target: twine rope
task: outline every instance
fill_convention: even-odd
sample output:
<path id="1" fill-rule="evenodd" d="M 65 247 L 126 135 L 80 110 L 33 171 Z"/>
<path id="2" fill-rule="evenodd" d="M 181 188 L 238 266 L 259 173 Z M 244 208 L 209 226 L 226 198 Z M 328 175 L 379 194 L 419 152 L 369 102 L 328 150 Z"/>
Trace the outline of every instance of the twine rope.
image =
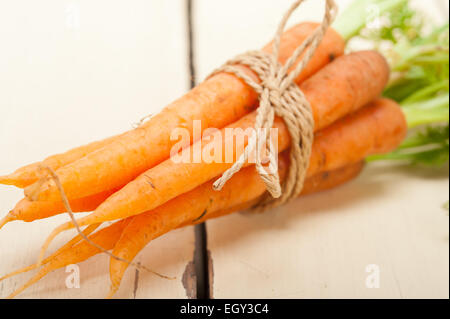
<path id="1" fill-rule="evenodd" d="M 255 90 L 258 95 L 259 105 L 255 122 L 255 129 L 243 153 L 232 166 L 213 184 L 214 190 L 221 190 L 228 180 L 243 167 L 249 158 L 250 154 L 255 154 L 255 163 L 256 169 L 271 196 L 266 196 L 253 208 L 257 210 L 263 210 L 282 205 L 299 195 L 303 187 L 309 163 L 314 135 L 314 120 L 310 104 L 294 81 L 305 68 L 310 61 L 321 42 L 328 28 L 334 20 L 337 12 L 337 6 L 334 0 L 326 0 L 325 13 L 322 23 L 294 52 L 283 66 L 278 61 L 282 34 L 285 29 L 287 22 L 295 10 L 302 4 L 305 0 L 296 0 L 285 14 L 279 25 L 274 38 L 272 48 L 272 53 L 267 53 L 260 51 L 250 51 L 236 57 L 214 71 L 210 76 L 223 72 L 234 74 Z M 277 169 L 278 165 L 278 152 L 271 140 L 269 133 L 276 115 L 283 119 L 291 136 L 290 163 L 285 182 L 281 185 Z M 236 65 L 248 66 L 259 78 L 261 82 L 257 82 Z M 292 71 L 288 72 L 303 53 L 303 58 Z M 265 158 L 260 155 L 263 145 L 267 145 Z M 266 169 L 263 163 L 264 159 L 268 159 L 269 164 Z"/>
<path id="2" fill-rule="evenodd" d="M 40 170 L 46 169 L 49 174 L 49 178 L 53 179 L 57 187 L 61 197 L 64 206 L 79 236 L 85 241 L 92 246 L 96 248 L 101 252 L 106 254 L 112 258 L 125 263 L 140 270 L 144 270 L 153 274 L 161 278 L 172 280 L 176 278 L 170 277 L 159 273 L 143 265 L 125 259 L 115 255 L 111 252 L 95 242 L 89 238 L 81 228 L 78 223 L 73 212 L 70 204 L 66 194 L 59 178 L 57 174 L 53 169 L 46 165 L 40 165 Z M 37 267 L 41 266 L 45 256 L 42 255 L 42 251 L 37 263 Z M 47 176 L 40 179 L 41 183 L 47 179 Z"/>

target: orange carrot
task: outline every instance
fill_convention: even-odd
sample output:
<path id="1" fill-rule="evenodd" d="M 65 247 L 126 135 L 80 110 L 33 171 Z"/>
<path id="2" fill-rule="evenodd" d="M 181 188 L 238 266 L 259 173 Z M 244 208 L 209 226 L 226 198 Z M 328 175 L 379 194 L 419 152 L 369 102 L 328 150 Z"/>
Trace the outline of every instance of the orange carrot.
<path id="1" fill-rule="evenodd" d="M 359 175 L 363 168 L 365 163 L 363 161 L 352 164 L 350 164 L 332 171 L 324 171 L 317 174 L 313 176 L 308 179 L 308 183 L 305 183 L 301 193 L 304 197 L 304 195 L 308 195 L 314 193 L 326 191 L 331 189 L 339 185 L 343 184 Z"/>
<path id="2" fill-rule="evenodd" d="M 209 128 L 221 128 L 237 120 L 254 109 L 257 103 L 256 93 L 248 86 L 234 75 L 222 73 L 213 76 L 182 97 L 168 106 L 160 113 L 138 128 L 124 135 L 107 146 L 75 162 L 60 168 L 56 171 L 69 199 L 84 197 L 123 185 L 135 178 L 144 171 L 169 158 L 171 147 L 178 142 L 169 139 L 174 129 L 182 127 L 189 131 L 192 140 L 186 143 L 191 143 L 201 136 L 193 136 L 193 126 L 194 120 L 201 121 L 202 130 Z M 320 69 L 331 60 L 343 54 L 345 44 L 343 39 L 334 31 L 330 29 L 305 70 L 297 79 L 298 84 Z M 302 23 L 285 32 L 282 39 L 280 62 L 284 63 L 287 57 L 319 26 L 315 23 Z M 35 194 L 40 190 L 39 200 L 59 200 L 59 194 L 53 180 L 49 180 L 44 185 L 34 184 L 27 188 L 25 195 Z M 272 45 L 268 45 L 264 50 L 269 51 Z M 252 74 L 247 68 L 242 67 L 247 73 Z"/>
<path id="3" fill-rule="evenodd" d="M 115 255 L 131 260 L 152 240 L 176 228 L 199 223 L 214 218 L 226 215 L 241 209 L 246 209 L 256 202 L 265 191 L 265 186 L 253 166 L 245 168 L 234 176 L 219 193 L 212 190 L 212 182 L 205 183 L 192 191 L 182 195 L 153 210 L 134 217 L 123 232 L 113 251 Z M 342 184 L 356 177 L 364 165 L 360 162 L 329 172 L 323 172 L 309 178 L 305 182 L 303 195 L 328 189 Z M 110 297 L 117 291 L 124 273 L 129 265 L 125 263 L 110 258 L 110 270 L 111 286 Z M 280 176 L 284 176 L 287 159 L 284 155 L 280 160 Z"/>
<path id="4" fill-rule="evenodd" d="M 369 155 L 387 152 L 397 147 L 405 137 L 407 126 L 402 110 L 395 102 L 385 99 L 379 99 L 360 110 L 335 123 L 329 127 L 317 133 L 313 145 L 307 177 L 312 176 L 321 171 L 333 170 L 346 165 L 357 162 Z M 164 162 L 144 174 L 114 194 L 98 207 L 93 213 L 78 220 L 79 226 L 125 218 L 154 209 L 172 199 L 191 190 L 213 178 L 219 175 L 232 165 L 228 163 L 222 158 L 223 163 L 181 163 L 177 164 L 170 160 Z M 290 138 L 283 121 L 277 117 L 275 125 L 278 130 L 278 146 L 280 152 L 289 147 Z M 61 232 L 75 227 L 69 222 L 56 228 L 48 238 L 42 249 L 41 259 L 46 248 L 55 236 Z M 238 127 L 246 127 L 251 125 L 250 119 L 255 116 L 251 114 L 234 124 Z M 233 147 L 232 143 L 223 142 L 222 145 Z"/>
<path id="5" fill-rule="evenodd" d="M 16 204 L 16 205 L 4 218 L 0 220 L 0 229 L 6 224 L 10 222 L 19 220 L 29 222 L 54 216 L 66 212 L 66 210 L 62 201 L 57 202 L 41 201 L 31 201 L 25 198 Z M 107 191 L 101 193 L 78 199 L 70 200 L 70 204 L 73 212 L 89 212 L 94 210 L 111 195 L 119 189 Z"/>
<path id="6" fill-rule="evenodd" d="M 76 245 L 62 250 L 40 269 L 38 273 L 34 276 L 24 285 L 12 293 L 8 298 L 13 298 L 46 275 L 55 270 L 68 265 L 79 263 L 99 253 L 101 251 L 84 240 Z M 125 219 L 117 222 L 108 227 L 104 228 L 88 237 L 95 243 L 106 249 L 112 249 L 119 238 L 123 230 L 129 222 L 129 219 Z"/>
<path id="7" fill-rule="evenodd" d="M 101 252 L 94 249 L 86 242 L 75 245 L 82 239 L 80 235 L 77 236 L 44 260 L 43 264 L 50 264 L 44 268 L 24 286 L 9 297 L 14 297 L 21 292 L 50 272 L 66 266 L 70 264 L 79 263 Z M 326 173 L 322 173 L 306 180 L 304 189 L 309 193 L 326 189 L 340 185 L 354 177 L 360 169 L 360 163 L 349 167 L 344 170 L 340 169 L 335 172 L 329 172 L 326 179 L 322 176 Z M 107 243 L 104 247 L 109 248 L 114 247 L 121 237 L 120 230 L 129 229 L 123 225 L 118 225 L 116 223 L 108 227 L 91 236 L 90 239 L 99 244 Z M 258 183 L 262 193 L 265 189 L 260 180 L 256 175 L 254 168 L 250 167 L 238 173 L 237 176 L 230 180 L 230 185 L 225 187 L 225 192 L 236 183 L 240 175 L 246 175 L 251 172 L 251 179 Z M 187 207 L 192 212 L 189 214 L 184 214 L 185 219 L 191 219 L 186 223 L 181 225 L 181 227 L 198 223 L 200 219 L 193 220 L 198 212 L 192 209 L 194 207 Z M 37 263 L 7 275 L 0 278 L 0 281 L 21 273 L 29 271 L 37 268 Z M 146 236 L 142 230 L 143 228 L 151 232 L 148 226 L 149 222 L 154 220 L 154 217 L 145 219 L 146 224 L 142 224 L 142 229 L 138 229 L 134 237 Z M 223 211 L 209 212 L 202 217 L 201 221 L 224 215 Z M 211 182 L 206 185 L 199 186 L 205 190 L 205 194 L 199 194 L 201 201 L 208 193 L 219 194 L 216 192 L 211 192 Z M 173 212 L 182 212 L 177 205 L 172 205 L 173 210 L 168 210 L 162 215 L 170 217 Z M 283 176 L 287 162 L 287 155 L 280 162 L 280 172 Z M 100 224 L 96 224 L 89 227 L 83 231 L 86 236 L 92 233 Z M 135 250 L 141 250 L 140 246 L 146 244 L 145 241 L 140 241 L 132 247 Z M 174 200 L 182 204 L 187 195 L 187 193 Z M 141 216 L 131 217 L 128 223 L 137 218 L 141 218 Z M 249 207 L 249 204 L 241 205 L 242 208 Z M 144 214 L 149 216 L 153 213 L 149 212 Z M 352 166 L 353 174 L 349 174 Z M 125 244 L 125 240 L 121 241 L 121 245 Z M 230 201 L 228 203 L 233 203 L 236 201 Z M 114 277 L 119 276 L 118 272 Z M 230 208 L 228 213 L 232 212 Z M 223 204 L 227 203 L 222 201 Z"/>
<path id="8" fill-rule="evenodd" d="M 93 142 L 70 150 L 63 153 L 54 155 L 47 158 L 40 162 L 33 163 L 18 169 L 10 175 L 0 176 L 0 184 L 12 185 L 23 188 L 36 182 L 40 178 L 42 165 L 47 166 L 55 170 L 71 163 L 109 144 L 120 136 L 121 135 L 114 136 L 98 141 Z"/>
<path id="9" fill-rule="evenodd" d="M 357 163 L 345 166 L 332 171 L 327 171 L 319 173 L 305 180 L 304 187 L 300 195 L 303 196 L 315 193 L 326 191 L 336 187 L 356 178 L 360 173 L 364 166 L 364 162 L 362 161 Z M 259 202 L 260 198 L 257 198 L 244 203 L 239 204 L 230 208 L 219 210 L 215 212 L 209 213 L 200 219 L 198 219 L 193 223 L 186 223 L 186 225 L 195 224 L 199 224 L 211 219 L 213 219 L 225 216 L 237 211 L 247 210 L 255 205 Z"/>

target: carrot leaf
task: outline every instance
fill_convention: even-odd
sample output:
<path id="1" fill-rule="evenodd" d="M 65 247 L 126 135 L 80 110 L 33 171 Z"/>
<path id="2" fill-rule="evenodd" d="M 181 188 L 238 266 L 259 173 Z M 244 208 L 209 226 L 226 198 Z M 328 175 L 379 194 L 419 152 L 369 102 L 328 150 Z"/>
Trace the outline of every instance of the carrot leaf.
<path id="1" fill-rule="evenodd" d="M 411 131 L 408 138 L 399 149 L 390 154 L 371 157 L 370 160 L 401 160 L 408 163 L 419 164 L 430 166 L 441 166 L 449 161 L 449 55 L 449 26 L 448 22 L 438 27 L 433 26 L 433 22 L 422 13 L 412 7 L 410 0 L 355 0 L 337 21 L 334 26 L 348 41 L 348 49 L 352 50 L 353 46 L 357 47 L 361 42 L 383 53 L 389 62 L 392 70 L 391 78 L 384 92 L 384 96 L 397 101 L 403 109 Z M 358 13 L 358 20 L 348 18 Z"/>

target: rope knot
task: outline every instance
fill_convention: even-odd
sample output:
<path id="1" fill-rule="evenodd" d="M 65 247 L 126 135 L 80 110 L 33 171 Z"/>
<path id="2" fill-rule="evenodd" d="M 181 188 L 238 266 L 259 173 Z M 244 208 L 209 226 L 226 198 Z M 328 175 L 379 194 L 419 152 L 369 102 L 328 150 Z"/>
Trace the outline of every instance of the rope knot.
<path id="1" fill-rule="evenodd" d="M 275 93 L 279 96 L 281 95 L 280 88 L 280 81 L 278 81 L 276 77 L 267 77 L 262 81 L 260 85 L 264 88 L 268 89 L 271 93 L 271 94 L 275 94 Z"/>
<path id="2" fill-rule="evenodd" d="M 278 62 L 281 38 L 282 33 L 289 18 L 296 9 L 302 4 L 304 0 L 297 0 L 286 13 L 279 26 L 273 42 L 272 53 L 267 53 L 259 51 L 252 51 L 239 55 L 211 74 L 225 72 L 233 74 L 240 78 L 258 94 L 259 106 L 256 112 L 255 129 L 244 151 L 230 169 L 225 172 L 213 185 L 215 190 L 220 190 L 230 178 L 242 168 L 248 161 L 250 154 L 254 154 L 256 169 L 271 196 L 267 196 L 260 201 L 255 208 L 261 210 L 281 205 L 298 196 L 302 190 L 309 162 L 314 134 L 314 122 L 311 107 L 300 88 L 295 84 L 295 80 L 306 67 L 320 44 L 329 26 L 334 19 L 337 9 L 334 0 L 326 0 L 325 15 L 321 24 L 294 52 L 283 66 Z M 283 119 L 291 137 L 290 158 L 290 163 L 285 182 L 281 186 L 278 171 L 278 150 L 274 144 L 269 133 L 274 123 L 275 115 Z M 250 68 L 258 77 L 260 82 L 255 81 L 241 69 L 236 67 L 237 64 L 244 65 Z M 302 54 L 302 59 L 295 67 L 293 67 Z M 288 72 L 292 67 L 293 71 Z"/>

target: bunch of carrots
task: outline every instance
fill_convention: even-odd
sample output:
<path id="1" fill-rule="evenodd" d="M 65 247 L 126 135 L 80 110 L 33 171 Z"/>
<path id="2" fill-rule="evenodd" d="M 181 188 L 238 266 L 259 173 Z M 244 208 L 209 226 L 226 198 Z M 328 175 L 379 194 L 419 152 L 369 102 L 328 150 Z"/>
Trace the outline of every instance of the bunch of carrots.
<path id="1" fill-rule="evenodd" d="M 30 222 L 66 212 L 57 183 L 46 167 L 54 171 L 68 199 L 73 212 L 93 212 L 76 221 L 94 246 L 79 234 L 47 258 L 43 258 L 45 250 L 57 234 L 75 227 L 74 222 L 68 222 L 56 228 L 45 243 L 38 263 L 10 274 L 1 279 L 39 267 L 38 273 L 8 297 L 14 297 L 52 271 L 67 265 L 81 262 L 101 252 L 100 247 L 113 252 L 110 260 L 111 298 L 118 289 L 125 272 L 136 255 L 152 240 L 174 229 L 199 223 L 251 207 L 265 195 L 266 189 L 253 165 L 248 165 L 234 176 L 219 192 L 212 188 L 213 181 L 233 165 L 224 159 L 221 163 L 176 163 L 169 158 L 171 149 L 177 141 L 170 140 L 171 131 L 182 126 L 192 133 L 194 120 L 201 120 L 203 130 L 210 128 L 245 128 L 254 127 L 258 98 L 256 93 L 240 79 L 229 73 L 219 73 L 208 79 L 140 126 L 123 134 L 82 146 L 21 168 L 9 175 L 0 177 L 0 183 L 24 188 L 25 196 L 0 223 L 0 227 L 15 220 Z M 388 81 L 390 71 L 385 58 L 375 51 L 362 51 L 344 55 L 345 39 L 330 27 L 310 63 L 296 80 L 311 105 L 315 123 L 315 137 L 303 195 L 335 187 L 357 177 L 367 156 L 386 153 L 396 149 L 406 135 L 407 125 L 401 109 L 394 101 L 380 97 Z M 315 23 L 301 23 L 284 32 L 281 41 L 279 63 L 284 63 L 297 47 L 319 26 Z M 287 155 L 291 140 L 284 122 L 277 117 L 274 125 L 278 130 L 279 174 L 282 181 L 290 164 Z M 223 134 L 223 145 L 233 145 L 234 160 L 238 159 L 249 138 L 226 141 L 227 134 Z M 184 147 L 190 150 L 208 147 L 211 142 L 206 135 L 199 140 L 191 139 Z M 256 74 L 242 64 L 241 69 L 257 80 Z M 114 221 L 111 225 L 101 228 L 102 223 Z M 262 50 L 271 52 L 272 43 Z"/>

